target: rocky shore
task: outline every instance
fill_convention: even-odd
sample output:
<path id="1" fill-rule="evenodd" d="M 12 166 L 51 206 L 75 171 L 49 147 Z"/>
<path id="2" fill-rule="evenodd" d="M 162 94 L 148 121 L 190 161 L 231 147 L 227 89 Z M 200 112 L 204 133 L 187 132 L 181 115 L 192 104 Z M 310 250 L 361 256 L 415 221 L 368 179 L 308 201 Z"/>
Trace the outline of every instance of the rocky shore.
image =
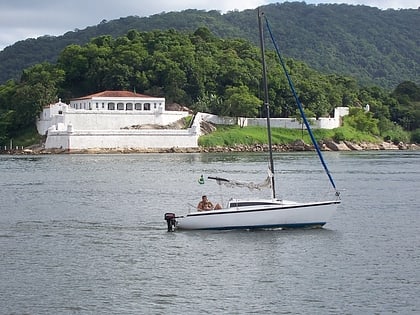
<path id="1" fill-rule="evenodd" d="M 420 146 L 416 144 L 405 144 L 401 143 L 397 145 L 389 142 L 383 142 L 378 144 L 368 143 L 355 143 L 346 141 L 337 143 L 333 141 L 325 141 L 319 144 L 322 151 L 364 151 L 387 150 L 420 150 Z M 200 152 L 260 152 L 268 151 L 268 145 L 238 145 L 233 147 L 222 147 L 200 148 Z M 312 144 L 307 144 L 301 140 L 299 140 L 290 144 L 280 145 L 273 145 L 273 151 L 278 152 L 314 151 L 315 149 Z"/>
<path id="2" fill-rule="evenodd" d="M 0 154 L 24 154 L 28 155 L 49 154 L 119 154 L 142 153 L 186 153 L 237 152 L 264 152 L 268 151 L 268 145 L 255 144 L 253 145 L 237 145 L 229 147 L 218 146 L 214 147 L 182 148 L 177 147 L 156 149 L 138 148 L 91 149 L 79 150 L 51 149 L 45 149 L 40 146 L 34 146 L 20 149 L 4 150 L 0 150 Z M 389 142 L 375 143 L 355 143 L 346 141 L 340 142 L 328 141 L 324 141 L 319 144 L 322 151 L 366 151 L 389 150 L 420 150 L 420 145 L 416 144 L 407 144 L 403 143 L 395 144 Z M 273 145 L 273 152 L 289 152 L 310 151 L 314 151 L 314 145 L 304 143 L 301 139 L 290 144 L 278 145 Z"/>

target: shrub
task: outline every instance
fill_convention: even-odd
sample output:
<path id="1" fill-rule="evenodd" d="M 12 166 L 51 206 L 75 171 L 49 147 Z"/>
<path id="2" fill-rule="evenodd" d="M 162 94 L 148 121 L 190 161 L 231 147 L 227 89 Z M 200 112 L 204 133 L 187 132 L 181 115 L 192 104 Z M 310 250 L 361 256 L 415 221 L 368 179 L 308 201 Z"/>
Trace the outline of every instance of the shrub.
<path id="1" fill-rule="evenodd" d="M 338 142 L 346 140 L 345 135 L 343 130 L 339 129 L 337 130 L 336 130 L 334 134 L 333 139 L 336 142 Z"/>
<path id="2" fill-rule="evenodd" d="M 374 118 L 372 112 L 365 112 L 365 110 L 361 108 L 351 107 L 348 116 L 343 117 L 344 126 L 349 126 L 357 130 L 365 133 L 369 133 L 373 135 L 379 135 L 379 131 L 378 124 L 379 120 Z"/>
<path id="3" fill-rule="evenodd" d="M 382 133 L 382 137 L 383 137 L 385 141 L 391 141 L 395 144 L 402 142 L 406 143 L 409 142 L 409 133 L 405 131 L 404 131 L 402 127 L 398 125 L 394 125 L 392 128 L 387 130 Z"/>
<path id="4" fill-rule="evenodd" d="M 415 130 L 411 133 L 411 142 L 414 143 L 420 143 L 420 128 L 419 128 Z"/>

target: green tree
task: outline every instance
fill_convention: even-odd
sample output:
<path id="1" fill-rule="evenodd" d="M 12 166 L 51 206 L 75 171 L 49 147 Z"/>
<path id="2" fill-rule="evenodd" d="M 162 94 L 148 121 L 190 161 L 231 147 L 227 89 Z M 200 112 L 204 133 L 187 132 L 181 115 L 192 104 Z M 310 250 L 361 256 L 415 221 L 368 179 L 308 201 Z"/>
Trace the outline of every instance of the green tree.
<path id="1" fill-rule="evenodd" d="M 242 85 L 238 87 L 231 87 L 226 89 L 225 96 L 224 107 L 221 115 L 237 117 L 239 116 L 246 117 L 255 117 L 258 115 L 258 111 L 261 106 L 262 101 L 251 93 L 250 92 L 247 86 Z"/>
<path id="2" fill-rule="evenodd" d="M 222 98 L 217 96 L 218 95 L 212 94 L 207 93 L 201 97 L 198 97 L 197 99 L 192 106 L 193 109 L 197 112 L 206 112 L 214 114 L 218 113 L 223 106 L 223 102 Z"/>
<path id="3" fill-rule="evenodd" d="M 391 104 L 390 109 L 393 121 L 397 122 L 406 130 L 414 130 L 420 128 L 420 86 L 418 86 L 414 83 L 409 81 L 405 81 L 398 85 L 392 93 L 391 96 L 397 100 L 397 103 Z"/>
<path id="4" fill-rule="evenodd" d="M 56 100 L 58 89 L 64 78 L 64 72 L 56 67 L 48 63 L 41 63 L 24 70 L 21 78 L 21 82 L 10 81 L 5 85 L 0 87 L 0 143 L 4 143 L 10 138 L 15 137 L 26 130 L 34 128 L 37 117 L 42 110 L 42 107 Z"/>
<path id="5" fill-rule="evenodd" d="M 373 118 L 373 114 L 361 108 L 353 107 L 349 111 L 349 115 L 344 117 L 344 124 L 352 127 L 359 131 L 369 133 L 375 135 L 379 135 L 378 119 Z"/>
<path id="6" fill-rule="evenodd" d="M 47 63 L 41 63 L 33 66 L 25 70 L 22 75 L 21 82 L 18 92 L 19 94 L 19 89 L 25 89 L 25 87 L 32 89 L 33 95 L 31 98 L 36 105 L 35 109 L 33 114 L 37 116 L 42 110 L 42 107 L 53 102 L 53 101 L 57 100 L 57 94 L 59 86 L 63 82 L 65 73 L 62 69 L 60 69 L 54 65 Z"/>
<path id="7" fill-rule="evenodd" d="M 58 68 L 65 70 L 65 80 L 63 83 L 63 88 L 69 90 L 73 91 L 72 96 L 77 95 L 82 91 L 84 91 L 86 76 L 89 71 L 89 62 L 87 57 L 84 53 L 86 49 L 81 47 L 78 45 L 70 45 L 63 50 L 60 55 L 58 59 Z"/>
<path id="8" fill-rule="evenodd" d="M 420 101 L 420 87 L 415 84 L 414 82 L 408 81 L 404 81 L 397 86 L 393 92 L 392 95 L 397 98 L 401 98 L 400 101 L 402 103 L 409 101 Z"/>
<path id="9" fill-rule="evenodd" d="M 411 135 L 411 141 L 414 143 L 420 143 L 420 128 L 415 130 L 414 130 Z"/>
<path id="10" fill-rule="evenodd" d="M 13 106 L 11 103 L 17 89 L 17 83 L 13 80 L 8 80 L 5 85 L 0 85 L 0 145 L 6 145 L 11 136 L 11 131 L 14 126 L 15 115 L 16 111 L 13 110 Z"/>

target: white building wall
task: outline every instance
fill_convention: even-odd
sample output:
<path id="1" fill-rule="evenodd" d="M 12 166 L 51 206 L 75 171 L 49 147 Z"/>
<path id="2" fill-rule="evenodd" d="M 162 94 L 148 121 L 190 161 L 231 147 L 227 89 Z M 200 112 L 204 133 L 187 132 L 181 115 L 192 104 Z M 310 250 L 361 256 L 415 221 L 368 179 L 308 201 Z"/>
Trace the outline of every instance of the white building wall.
<path id="1" fill-rule="evenodd" d="M 133 105 L 138 103 L 142 106 L 142 110 L 144 110 L 144 104 L 149 104 L 149 109 L 146 111 L 155 112 L 161 112 L 165 111 L 165 98 L 145 97 L 117 97 L 119 98 L 111 97 L 95 96 L 91 98 L 70 100 L 70 107 L 76 109 L 95 110 L 104 111 L 108 110 L 108 104 L 113 103 L 115 107 L 114 111 L 117 110 L 117 104 L 122 102 L 124 109 L 122 110 L 126 110 L 127 103 L 131 103 Z M 133 107 L 131 110 L 135 110 Z"/>
<path id="2" fill-rule="evenodd" d="M 60 129 L 59 125 L 64 124 L 65 126 L 72 125 L 74 130 L 116 130 L 129 127 L 136 125 L 154 124 L 163 125 L 168 125 L 190 115 L 185 111 L 164 111 L 160 109 L 153 111 L 119 111 L 115 110 L 111 111 L 82 110 L 78 109 L 73 109 L 66 104 L 60 103 L 53 104 L 43 110 L 37 122 L 37 129 L 39 134 L 45 135 L 47 130 L 52 126 L 56 130 Z"/>
<path id="3" fill-rule="evenodd" d="M 38 134 L 43 135 L 45 135 L 48 128 L 52 126 L 52 123 L 51 118 L 48 118 L 44 119 L 39 119 L 36 124 Z M 44 112 L 46 111 L 45 109 Z"/>
<path id="4" fill-rule="evenodd" d="M 63 117 L 63 113 L 67 112 L 70 107 L 66 104 L 61 102 L 61 99 L 58 103 L 52 104 L 48 107 L 44 108 L 36 124 L 38 133 L 42 135 L 45 135 L 48 128 L 59 123 L 63 123 L 64 121 Z"/>
<path id="5" fill-rule="evenodd" d="M 315 128 L 328 129 L 332 129 L 340 127 L 340 119 L 330 118 L 320 118 L 316 121 L 317 123 L 317 127 Z"/>
<path id="6" fill-rule="evenodd" d="M 147 130 L 127 129 L 132 126 L 153 124 L 166 125 L 173 123 L 189 115 L 187 111 L 164 111 L 164 99 L 158 100 L 162 101 L 155 104 L 156 99 L 148 101 L 152 104 L 150 110 L 126 110 L 76 109 L 64 103 L 59 102 L 51 105 L 43 110 L 37 123 L 38 132 L 42 135 L 48 134 L 45 145 L 47 149 L 57 148 L 70 149 L 109 148 L 169 148 L 173 147 L 186 148 L 193 148 L 198 146 L 198 129 L 196 125 L 186 130 L 162 129 Z"/>
<path id="7" fill-rule="evenodd" d="M 210 114 L 200 113 L 200 117 L 204 120 L 215 124 L 219 124 L 232 125 L 237 124 L 244 127 L 249 126 L 257 126 L 266 127 L 266 118 L 249 118 L 241 117 L 237 118 L 227 117 L 219 117 L 215 115 Z M 318 129 L 316 128 L 327 129 L 332 129 L 340 127 L 342 123 L 342 117 L 349 114 L 349 107 L 337 107 L 334 111 L 334 118 L 326 118 L 322 117 L 318 119 L 312 118 L 307 118 L 310 124 L 312 129 Z M 271 127 L 277 128 L 298 129 L 302 129 L 302 122 L 295 118 L 270 118 L 270 123 Z"/>
<path id="8" fill-rule="evenodd" d="M 101 149 L 134 148 L 170 148 L 174 147 L 183 148 L 194 148 L 198 146 L 198 134 L 196 128 L 190 128 L 186 130 L 128 130 L 100 131 L 96 130 L 92 131 L 63 131 L 49 130 L 47 140 L 45 146 L 47 149 L 52 148 L 58 148 L 71 150 L 92 149 L 96 148 Z"/>
<path id="9" fill-rule="evenodd" d="M 99 112 L 87 110 L 79 110 L 75 111 L 70 111 L 66 113 L 64 123 L 66 125 L 73 125 L 74 130 L 116 130 L 129 127 L 136 125 L 152 124 L 163 125 L 167 125 L 172 123 L 189 115 L 189 113 L 178 111 L 159 113 L 140 113 L 124 111 L 118 112 L 120 111 Z"/>
<path id="10" fill-rule="evenodd" d="M 212 114 L 200 112 L 196 114 L 196 120 L 200 121 L 202 120 L 218 125 L 216 124 L 223 125 L 232 125 L 237 124 L 238 119 L 234 117 L 220 116 L 219 116 Z"/>
<path id="11" fill-rule="evenodd" d="M 270 126 L 276 128 L 300 129 L 302 128 L 302 123 L 297 120 L 298 119 L 292 118 L 271 118 L 270 121 Z M 258 126 L 265 127 L 266 125 L 266 118 L 246 118 L 243 126 Z M 316 119 L 309 119 L 307 120 L 311 121 L 311 126 L 313 126 L 314 120 Z"/>

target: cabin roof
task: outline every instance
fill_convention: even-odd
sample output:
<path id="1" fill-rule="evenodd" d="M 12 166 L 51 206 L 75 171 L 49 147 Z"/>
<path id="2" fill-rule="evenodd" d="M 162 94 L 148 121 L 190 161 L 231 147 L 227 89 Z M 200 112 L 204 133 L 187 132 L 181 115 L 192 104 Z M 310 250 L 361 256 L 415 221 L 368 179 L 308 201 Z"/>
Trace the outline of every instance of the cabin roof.
<path id="1" fill-rule="evenodd" d="M 104 91 L 93 94 L 72 99 L 72 100 L 76 100 L 91 99 L 95 97 L 107 97 L 116 98 L 121 97 L 142 98 L 154 98 L 154 97 L 147 95 L 137 93 L 129 91 L 115 91 L 108 90 Z"/>

